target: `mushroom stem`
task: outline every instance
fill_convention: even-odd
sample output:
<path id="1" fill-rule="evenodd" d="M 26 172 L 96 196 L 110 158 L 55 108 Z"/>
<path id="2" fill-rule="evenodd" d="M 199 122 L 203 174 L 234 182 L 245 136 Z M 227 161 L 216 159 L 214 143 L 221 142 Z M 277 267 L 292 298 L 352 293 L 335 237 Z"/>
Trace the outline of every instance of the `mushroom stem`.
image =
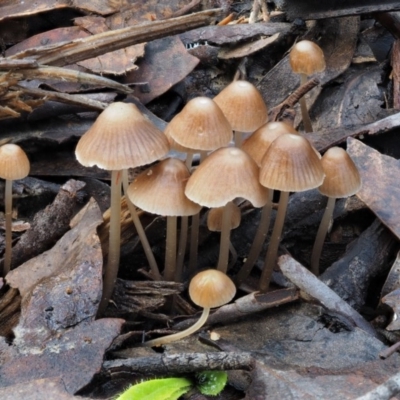
<path id="1" fill-rule="evenodd" d="M 304 96 L 299 100 L 300 104 L 302 116 L 303 125 L 305 132 L 313 132 L 313 130 L 310 118 L 307 107 L 305 96 Z M 305 84 L 307 81 L 307 75 L 303 74 L 300 74 L 300 77 L 301 85 Z"/>
<path id="2" fill-rule="evenodd" d="M 210 312 L 210 308 L 203 308 L 202 314 L 197 322 L 193 325 L 185 330 L 169 335 L 148 341 L 142 344 L 149 347 L 158 346 L 176 341 L 190 335 L 198 330 L 204 325 L 208 318 Z"/>
<path id="3" fill-rule="evenodd" d="M 4 259 L 3 276 L 6 276 L 9 271 L 10 271 L 12 250 L 12 184 L 13 180 L 6 179 L 5 182 L 5 252 Z"/>
<path id="4" fill-rule="evenodd" d="M 164 273 L 164 279 L 167 281 L 171 281 L 174 279 L 176 264 L 177 230 L 177 216 L 167 216 L 167 221 L 166 244 L 165 264 Z"/>
<path id="5" fill-rule="evenodd" d="M 231 229 L 231 219 L 232 211 L 231 202 L 228 202 L 224 207 L 222 219 L 221 235 L 220 242 L 220 246 L 219 259 L 217 269 L 218 270 L 226 274 L 228 266 L 229 256 L 230 233 Z"/>
<path id="6" fill-rule="evenodd" d="M 317 277 L 319 274 L 319 262 L 322 251 L 323 244 L 331 221 L 335 205 L 336 199 L 332 197 L 328 197 L 328 201 L 326 206 L 325 211 L 318 230 L 314 244 L 311 259 L 311 270 Z"/>
<path id="7" fill-rule="evenodd" d="M 185 164 L 189 171 L 191 170 L 194 154 L 192 153 L 186 153 L 186 155 Z"/>
<path id="8" fill-rule="evenodd" d="M 137 233 L 142 244 L 143 249 L 147 258 L 151 271 L 154 280 L 163 280 L 153 253 L 146 235 L 145 231 L 138 215 L 135 207 L 130 200 L 128 196 L 126 196 L 126 200 L 131 217 L 136 229 Z M 128 170 L 123 170 L 122 177 L 124 193 L 126 194 L 128 189 L 129 184 L 128 179 Z"/>
<path id="9" fill-rule="evenodd" d="M 243 140 L 243 132 L 235 131 L 234 139 L 235 143 L 235 147 L 240 148 L 241 148 Z"/>
<path id="10" fill-rule="evenodd" d="M 257 260 L 260 254 L 263 244 L 268 233 L 269 226 L 272 207 L 273 191 L 272 189 L 268 189 L 268 198 L 267 202 L 263 208 L 258 228 L 251 247 L 250 251 L 246 260 L 242 267 L 237 275 L 235 280 L 236 286 L 240 286 L 241 283 L 245 281 L 251 272 L 253 267 Z"/>
<path id="11" fill-rule="evenodd" d="M 175 273 L 175 281 L 177 282 L 181 282 L 182 280 L 182 276 L 183 266 L 186 250 L 187 241 L 188 227 L 188 216 L 185 216 L 181 217 L 181 222 L 179 242 L 178 252 L 177 259 L 177 263 Z"/>
<path id="12" fill-rule="evenodd" d="M 275 266 L 279 246 L 284 223 L 285 219 L 289 195 L 289 192 L 281 191 L 278 209 L 275 222 L 268 249 L 262 274 L 260 280 L 259 288 L 261 292 L 266 292 L 268 289 L 272 275 L 273 270 Z"/>
<path id="13" fill-rule="evenodd" d="M 121 186 L 122 170 L 112 171 L 111 176 L 111 198 L 110 217 L 109 240 L 109 247 L 108 258 L 103 283 L 103 292 L 101 301 L 99 306 L 98 313 L 101 315 L 105 310 L 112 295 L 117 277 L 120 257 L 120 249 L 121 205 Z"/>
<path id="14" fill-rule="evenodd" d="M 191 230 L 190 247 L 189 260 L 188 271 L 189 275 L 191 275 L 195 272 L 197 265 L 198 240 L 199 238 L 200 215 L 200 213 L 196 213 L 198 214 L 193 215 L 191 219 Z"/>

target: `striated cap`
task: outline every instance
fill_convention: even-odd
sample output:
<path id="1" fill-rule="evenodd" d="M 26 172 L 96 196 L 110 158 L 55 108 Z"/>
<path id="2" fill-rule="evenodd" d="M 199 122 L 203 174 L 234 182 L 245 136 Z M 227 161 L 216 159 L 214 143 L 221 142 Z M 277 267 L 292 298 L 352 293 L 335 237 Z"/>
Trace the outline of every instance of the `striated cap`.
<path id="1" fill-rule="evenodd" d="M 270 122 L 265 124 L 258 129 L 248 138 L 242 143 L 241 149 L 251 156 L 258 166 L 261 166 L 261 162 L 263 157 L 265 153 L 268 149 L 270 145 L 277 137 L 282 135 L 288 133 L 298 134 L 294 127 L 284 122 Z"/>
<path id="2" fill-rule="evenodd" d="M 260 93 L 254 85 L 246 81 L 238 80 L 232 82 L 215 97 L 214 100 L 222 110 L 229 122 L 233 130 L 241 132 L 253 132 L 268 121 L 268 112 L 267 107 Z"/>
<path id="3" fill-rule="evenodd" d="M 236 287 L 230 278 L 225 274 L 220 271 L 213 269 L 209 269 L 199 273 L 193 277 L 189 285 L 189 295 L 192 301 L 197 305 L 204 308 L 210 308 L 219 307 L 227 303 L 232 300 L 236 293 Z"/>
<path id="4" fill-rule="evenodd" d="M 289 61 L 292 69 L 294 73 L 304 74 L 308 76 L 318 72 L 322 72 L 325 68 L 325 62 L 324 55 L 322 49 L 318 45 L 313 42 L 307 40 L 303 40 L 294 45 L 289 55 Z"/>
<path id="5" fill-rule="evenodd" d="M 224 207 L 213 208 L 209 210 L 207 218 L 207 226 L 210 231 L 220 232 L 222 229 L 222 221 L 224 209 L 226 207 L 231 207 L 231 220 L 230 229 L 236 229 L 240 225 L 241 219 L 241 213 L 240 209 L 237 205 L 232 202 L 230 202 Z"/>
<path id="6" fill-rule="evenodd" d="M 198 97 L 189 101 L 179 114 L 176 115 L 167 126 L 165 131 L 167 136 L 169 136 L 179 145 L 188 148 L 205 151 L 215 150 L 221 147 L 227 146 L 232 139 L 233 135 L 232 129 L 228 121 L 221 110 L 214 101 L 206 97 Z"/>
<path id="7" fill-rule="evenodd" d="M 132 202 L 144 211 L 160 215 L 171 216 L 187 216 L 196 214 L 200 211 L 201 207 L 187 198 L 184 193 L 185 187 L 190 174 L 187 168 L 183 162 L 174 158 L 168 158 L 147 169 L 138 175 L 128 188 L 127 195 Z"/>
<path id="8" fill-rule="evenodd" d="M 299 192 L 315 188 L 321 185 L 325 176 L 323 170 L 320 158 L 315 150 L 308 141 L 308 140 L 299 135 L 291 134 L 284 134 L 276 139 L 270 146 L 263 158 L 260 173 L 260 181 L 262 185 L 271 189 L 289 192 Z"/>
<path id="9" fill-rule="evenodd" d="M 0 147 L 0 177 L 7 180 L 16 180 L 25 178 L 29 174 L 30 168 L 30 164 L 26 154 L 22 149 L 22 148 L 15 144 L 8 143 Z"/>
<path id="10" fill-rule="evenodd" d="M 127 103 L 117 102 L 111 104 L 101 113 L 92 126 L 80 139 L 76 148 L 76 156 L 78 161 L 84 166 L 89 167 L 96 165 L 100 168 L 108 170 L 118 170 L 136 167 L 151 163 L 159 159 L 168 153 L 169 149 L 169 143 L 165 135 L 152 124 L 139 110 L 135 105 Z"/>
<path id="11" fill-rule="evenodd" d="M 244 198 L 248 200 L 256 207 L 261 207 L 266 204 L 268 196 L 268 192 L 266 188 L 262 187 L 258 181 L 259 169 L 254 160 L 241 149 L 228 147 L 217 150 L 207 157 L 193 173 L 188 182 L 185 191 L 188 198 L 197 203 L 203 206 L 215 208 L 224 206 L 230 201 L 238 197 Z"/>
<path id="12" fill-rule="evenodd" d="M 332 147 L 321 157 L 322 166 L 326 176 L 322 184 L 318 189 L 323 195 L 334 198 L 342 198 L 351 196 L 357 193 L 361 188 L 361 179 L 357 168 L 353 161 L 345 150 L 339 147 Z"/>

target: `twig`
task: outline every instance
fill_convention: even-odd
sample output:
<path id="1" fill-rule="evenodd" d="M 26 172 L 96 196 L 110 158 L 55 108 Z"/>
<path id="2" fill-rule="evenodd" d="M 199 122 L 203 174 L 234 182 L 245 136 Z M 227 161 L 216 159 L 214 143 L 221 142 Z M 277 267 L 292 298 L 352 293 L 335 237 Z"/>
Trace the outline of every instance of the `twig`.
<path id="1" fill-rule="evenodd" d="M 400 393 L 400 372 L 389 379 L 384 383 L 378 386 L 371 391 L 357 398 L 356 400 L 388 400 L 392 398 L 396 394 Z"/>

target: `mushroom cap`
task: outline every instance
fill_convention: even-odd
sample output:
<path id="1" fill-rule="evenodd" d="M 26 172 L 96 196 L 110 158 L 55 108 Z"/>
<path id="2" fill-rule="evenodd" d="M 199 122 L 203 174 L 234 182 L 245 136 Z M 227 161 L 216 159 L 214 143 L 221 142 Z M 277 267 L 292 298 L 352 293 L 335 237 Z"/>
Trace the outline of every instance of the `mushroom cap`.
<path id="1" fill-rule="evenodd" d="M 79 162 L 86 167 L 90 167 L 96 165 L 100 168 L 108 170 L 118 170 L 136 167 L 151 163 L 164 156 L 169 150 L 169 143 L 165 135 L 152 124 L 139 110 L 135 105 L 128 103 L 117 102 L 111 104 L 102 112 L 88 131 L 81 137 L 76 148 L 76 156 Z"/>
<path id="2" fill-rule="evenodd" d="M 260 167 L 263 156 L 268 149 L 270 145 L 277 137 L 287 133 L 299 134 L 294 127 L 284 122 L 268 122 L 259 128 L 249 137 L 242 143 L 241 149 L 251 156 L 257 164 Z"/>
<path id="3" fill-rule="evenodd" d="M 232 82 L 219 93 L 214 99 L 225 115 L 233 130 L 241 132 L 252 132 L 268 121 L 268 112 L 267 107 L 260 93 L 256 87 L 248 81 L 238 80 Z"/>
<path id="4" fill-rule="evenodd" d="M 292 69 L 294 73 L 304 74 L 308 76 L 321 71 L 325 70 L 325 63 L 324 54 L 322 50 L 318 45 L 311 41 L 304 40 L 295 44 L 290 52 L 289 57 L 289 61 Z"/>
<path id="5" fill-rule="evenodd" d="M 25 178 L 29 174 L 30 168 L 30 163 L 25 152 L 16 144 L 9 143 L 0 147 L 0 177 L 7 180 L 16 180 Z"/>
<path id="6" fill-rule="evenodd" d="M 315 150 L 308 141 L 308 140 L 299 135 L 291 134 L 285 134 L 280 136 L 272 143 L 262 159 L 262 164 L 260 172 L 260 181 L 262 185 L 275 190 L 299 192 L 315 188 L 321 185 L 325 176 L 323 170 L 320 158 Z"/>
<path id="7" fill-rule="evenodd" d="M 232 300 L 236 293 L 236 287 L 230 278 L 225 274 L 220 271 L 213 269 L 209 269 L 199 273 L 193 277 L 189 285 L 189 294 L 192 301 L 197 305 L 204 308 L 210 308 L 219 307 L 227 303 Z"/>
<path id="8" fill-rule="evenodd" d="M 318 189 L 322 194 L 329 197 L 338 198 L 348 197 L 353 195 L 361 189 L 361 180 L 359 172 L 356 166 L 351 158 L 345 150 L 339 147 L 332 147 L 325 153 L 321 159 L 322 166 L 326 175 L 322 184 Z"/>
<path id="9" fill-rule="evenodd" d="M 130 185 L 127 192 L 128 197 L 133 203 L 146 212 L 168 216 L 187 216 L 196 214 L 200 211 L 201 207 L 187 198 L 184 193 L 185 187 L 190 174 L 187 168 L 183 162 L 174 158 L 168 158 L 147 169 L 138 175 Z"/>
<path id="10" fill-rule="evenodd" d="M 254 160 L 242 150 L 234 147 L 225 147 L 217 150 L 208 156 L 193 173 L 186 186 L 185 193 L 188 198 L 197 203 L 203 206 L 215 208 L 224 206 L 230 201 L 238 197 L 244 198 L 248 200 L 256 207 L 261 207 L 266 204 L 268 196 L 268 190 L 260 185 L 258 179 L 259 169 Z"/>
<path id="11" fill-rule="evenodd" d="M 222 221 L 224 209 L 226 207 L 231 207 L 231 222 L 230 229 L 236 229 L 240 225 L 241 219 L 241 213 L 240 209 L 237 205 L 232 202 L 230 202 L 224 207 L 213 208 L 209 210 L 207 218 L 207 226 L 210 231 L 219 232 L 222 230 Z"/>
<path id="12" fill-rule="evenodd" d="M 181 112 L 175 116 L 167 126 L 165 131 L 167 136 L 170 136 L 177 144 L 188 148 L 206 151 L 214 150 L 228 145 L 232 139 L 233 135 L 232 129 L 228 121 L 219 107 L 213 100 L 206 97 L 196 97 L 188 102 Z"/>

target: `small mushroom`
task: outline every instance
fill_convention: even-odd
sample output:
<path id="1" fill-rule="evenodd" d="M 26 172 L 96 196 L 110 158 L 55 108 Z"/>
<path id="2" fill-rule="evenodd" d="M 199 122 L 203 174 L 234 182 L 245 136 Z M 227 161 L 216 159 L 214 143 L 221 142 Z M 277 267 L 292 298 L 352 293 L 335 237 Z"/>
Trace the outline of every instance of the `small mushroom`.
<path id="1" fill-rule="evenodd" d="M 148 341 L 143 344 L 146 346 L 158 346 L 179 340 L 199 330 L 206 323 L 211 308 L 219 307 L 227 303 L 232 300 L 236 293 L 236 289 L 234 284 L 230 278 L 220 271 L 214 269 L 210 269 L 201 272 L 194 276 L 191 281 L 189 287 L 189 295 L 192 301 L 198 306 L 203 307 L 203 311 L 198 321 L 186 330 L 170 335 Z"/>
<path id="2" fill-rule="evenodd" d="M 318 45 L 311 41 L 303 40 L 294 45 L 289 55 L 289 61 L 293 72 L 300 74 L 301 86 L 307 82 L 307 77 L 314 74 L 325 70 L 325 61 L 323 51 Z M 305 97 L 304 96 L 300 99 L 300 103 L 303 121 L 304 129 L 308 133 L 313 131 L 311 122 L 308 111 Z"/>
<path id="3" fill-rule="evenodd" d="M 30 163 L 24 151 L 17 145 L 9 143 L 0 147 L 0 177 L 5 179 L 5 228 L 5 250 L 3 272 L 4 277 L 10 270 L 12 249 L 12 181 L 25 178 L 29 174 L 30 168 Z"/>
<path id="4" fill-rule="evenodd" d="M 318 189 L 322 194 L 328 197 L 327 205 L 316 236 L 311 258 L 311 270 L 315 275 L 319 275 L 319 262 L 323 245 L 335 207 L 336 198 L 342 198 L 351 196 L 357 193 L 361 187 L 361 179 L 357 168 L 353 161 L 345 150 L 339 147 L 332 147 L 325 153 L 321 159 L 322 166 L 326 176 L 322 184 Z"/>

